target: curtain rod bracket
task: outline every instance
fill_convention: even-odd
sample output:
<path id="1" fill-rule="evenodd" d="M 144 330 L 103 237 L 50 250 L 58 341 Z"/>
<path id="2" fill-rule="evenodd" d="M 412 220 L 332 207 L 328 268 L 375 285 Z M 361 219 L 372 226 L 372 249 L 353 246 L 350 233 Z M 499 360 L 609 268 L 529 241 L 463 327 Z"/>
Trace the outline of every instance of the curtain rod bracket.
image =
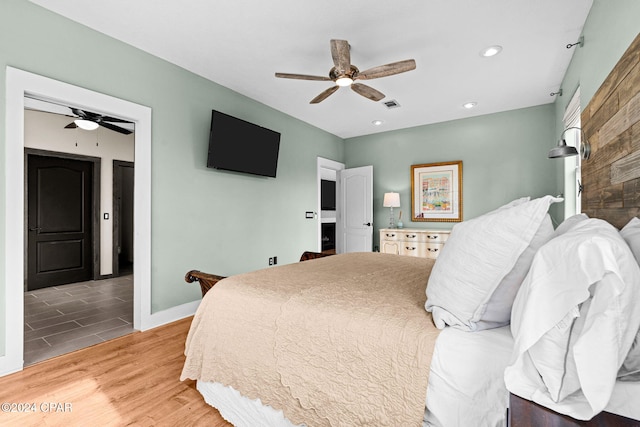
<path id="1" fill-rule="evenodd" d="M 576 43 L 571 43 L 566 45 L 566 48 L 569 49 L 573 47 L 578 45 L 581 47 L 585 46 L 584 45 L 584 36 L 581 36 Z"/>

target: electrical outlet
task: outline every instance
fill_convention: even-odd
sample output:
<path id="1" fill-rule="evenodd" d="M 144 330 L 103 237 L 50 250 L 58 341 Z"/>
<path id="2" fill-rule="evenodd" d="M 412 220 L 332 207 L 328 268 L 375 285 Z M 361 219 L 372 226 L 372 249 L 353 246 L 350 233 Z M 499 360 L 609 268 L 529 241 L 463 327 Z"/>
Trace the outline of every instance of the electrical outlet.
<path id="1" fill-rule="evenodd" d="M 275 258 L 271 257 L 269 259 L 269 264 L 270 266 L 274 265 L 274 259 Z"/>

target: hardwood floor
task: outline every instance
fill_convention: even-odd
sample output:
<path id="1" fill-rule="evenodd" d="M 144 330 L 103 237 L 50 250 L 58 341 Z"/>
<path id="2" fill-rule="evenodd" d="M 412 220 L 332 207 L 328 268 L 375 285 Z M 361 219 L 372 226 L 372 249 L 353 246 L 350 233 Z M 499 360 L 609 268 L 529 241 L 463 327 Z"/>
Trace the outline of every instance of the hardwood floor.
<path id="1" fill-rule="evenodd" d="M 180 382 L 179 378 L 184 360 L 184 343 L 192 317 L 144 332 L 137 332 L 61 356 L 27 367 L 23 371 L 0 378 L 0 426 L 194 426 L 231 427 L 215 409 L 205 403 L 202 397 L 196 390 L 194 381 Z M 16 411 L 20 409 L 24 412 L 7 412 L 7 408 Z"/>

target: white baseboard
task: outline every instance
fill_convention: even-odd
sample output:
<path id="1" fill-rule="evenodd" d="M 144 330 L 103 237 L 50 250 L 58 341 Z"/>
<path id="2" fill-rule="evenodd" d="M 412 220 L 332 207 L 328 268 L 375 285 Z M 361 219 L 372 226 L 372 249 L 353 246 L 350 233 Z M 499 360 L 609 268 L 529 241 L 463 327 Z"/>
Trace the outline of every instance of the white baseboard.
<path id="1" fill-rule="evenodd" d="M 12 358 L 9 356 L 5 355 L 0 357 L 0 377 L 8 375 L 23 370 L 23 361 Z"/>
<path id="2" fill-rule="evenodd" d="M 192 302 L 187 303 L 154 313 L 153 313 L 146 318 L 144 324 L 141 325 L 141 330 L 143 331 L 161 326 L 184 318 L 189 316 L 194 315 L 201 301 L 200 299 Z"/>

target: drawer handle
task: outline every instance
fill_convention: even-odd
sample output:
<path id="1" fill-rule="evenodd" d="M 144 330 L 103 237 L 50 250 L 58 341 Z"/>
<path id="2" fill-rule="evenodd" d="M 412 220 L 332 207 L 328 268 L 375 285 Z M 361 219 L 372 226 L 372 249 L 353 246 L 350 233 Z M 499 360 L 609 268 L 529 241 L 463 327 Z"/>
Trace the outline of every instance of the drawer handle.
<path id="1" fill-rule="evenodd" d="M 430 252 L 436 252 L 440 249 L 436 248 L 428 248 L 426 249 Z"/>
<path id="2" fill-rule="evenodd" d="M 416 248 L 414 247 L 405 247 L 406 250 L 416 250 Z"/>
<path id="3" fill-rule="evenodd" d="M 395 234 L 388 234 L 387 232 L 386 237 L 395 237 Z"/>
<path id="4" fill-rule="evenodd" d="M 407 234 L 406 233 L 406 237 L 409 238 L 415 238 L 416 236 L 416 234 L 411 235 Z"/>
<path id="5" fill-rule="evenodd" d="M 436 239 L 440 236 L 436 235 L 426 235 L 426 238 L 431 239 Z"/>

